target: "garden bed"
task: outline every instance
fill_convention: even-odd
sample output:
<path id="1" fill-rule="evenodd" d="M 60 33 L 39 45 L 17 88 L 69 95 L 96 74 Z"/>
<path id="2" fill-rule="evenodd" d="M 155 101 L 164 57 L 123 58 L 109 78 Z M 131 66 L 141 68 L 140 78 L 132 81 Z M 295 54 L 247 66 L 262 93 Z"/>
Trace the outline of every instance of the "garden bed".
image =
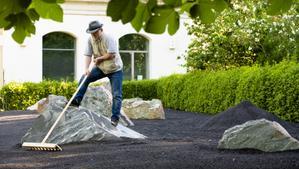
<path id="1" fill-rule="evenodd" d="M 299 150 L 275 153 L 266 153 L 255 150 L 221 150 L 217 149 L 217 144 L 223 133 L 223 129 L 209 130 L 205 129 L 205 123 L 217 119 L 216 116 L 209 116 L 199 113 L 182 112 L 169 109 L 165 109 L 166 116 L 166 120 L 134 120 L 135 126 L 131 128 L 149 137 L 147 140 L 139 140 L 110 138 L 97 142 L 87 142 L 62 145 L 63 151 L 59 152 L 30 151 L 22 149 L 20 145 L 21 138 L 32 124 L 36 115 L 33 111 L 9 111 L 0 113 L 0 168 L 101 168 L 122 168 L 135 169 L 163 168 L 180 169 L 184 168 L 193 169 L 207 168 L 212 169 L 227 168 L 232 169 L 236 168 L 249 169 L 256 168 L 263 169 L 267 168 L 272 169 L 290 169 L 299 167 Z M 286 128 L 293 137 L 299 140 L 299 124 L 290 124 L 292 127 Z"/>

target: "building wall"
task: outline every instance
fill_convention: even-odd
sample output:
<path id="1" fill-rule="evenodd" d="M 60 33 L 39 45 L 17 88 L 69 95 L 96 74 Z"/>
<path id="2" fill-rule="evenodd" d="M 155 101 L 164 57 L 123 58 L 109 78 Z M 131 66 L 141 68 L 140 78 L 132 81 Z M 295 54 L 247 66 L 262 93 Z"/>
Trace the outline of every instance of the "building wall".
<path id="1" fill-rule="evenodd" d="M 75 79 L 78 80 L 83 72 L 84 66 L 84 57 L 83 55 L 87 39 L 89 35 L 85 32 L 89 22 L 93 20 L 98 20 L 104 24 L 104 31 L 118 39 L 124 35 L 137 32 L 128 24 L 124 25 L 119 22 L 112 22 L 110 18 L 105 16 L 106 7 L 108 0 L 104 1 L 90 0 L 70 0 L 63 4 L 64 14 L 64 19 L 63 23 L 56 22 L 49 20 L 42 19 L 35 24 L 36 28 L 36 34 L 31 37 L 26 39 L 22 45 L 17 44 L 11 37 L 12 30 L 5 31 L 3 37 L 3 65 L 5 72 L 5 83 L 13 81 L 22 82 L 26 81 L 39 82 L 42 80 L 42 39 L 43 35 L 53 32 L 58 31 L 70 34 L 76 38 L 75 71 Z M 138 33 L 149 40 L 149 77 L 151 79 L 169 75 L 173 73 L 184 73 L 185 69 L 180 66 L 185 60 L 177 60 L 177 57 L 183 54 L 187 48 L 189 41 L 186 30 L 183 25 L 184 19 L 182 19 L 180 29 L 174 36 L 170 36 L 166 33 L 159 35 L 149 34 L 142 31 Z"/>
<path id="2" fill-rule="evenodd" d="M 0 29 L 0 85 L 1 87 L 4 83 L 4 79 L 3 74 L 4 76 L 3 67 L 3 36 L 4 30 L 2 29 Z"/>

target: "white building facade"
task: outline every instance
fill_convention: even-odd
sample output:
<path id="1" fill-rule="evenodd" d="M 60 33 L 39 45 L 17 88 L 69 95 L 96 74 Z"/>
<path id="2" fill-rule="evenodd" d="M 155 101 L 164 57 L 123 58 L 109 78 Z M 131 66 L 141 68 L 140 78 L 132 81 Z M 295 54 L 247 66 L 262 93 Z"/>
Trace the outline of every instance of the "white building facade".
<path id="1" fill-rule="evenodd" d="M 63 23 L 42 19 L 35 23 L 36 29 L 36 34 L 25 40 L 23 44 L 19 44 L 14 41 L 11 36 L 13 30 L 6 31 L 0 30 L 0 81 L 1 85 L 11 82 L 38 82 L 56 75 L 58 79 L 64 76 L 69 76 L 74 80 L 78 80 L 81 76 L 84 70 L 84 52 L 89 34 L 85 33 L 90 21 L 97 20 L 104 24 L 103 28 L 105 32 L 113 36 L 119 40 L 121 54 L 124 64 L 126 80 L 139 79 L 153 79 L 169 75 L 175 73 L 186 73 L 185 68 L 181 66 L 185 62 L 182 57 L 177 59 L 178 56 L 182 56 L 186 50 L 190 40 L 185 27 L 183 24 L 187 19 L 182 18 L 180 28 L 176 34 L 171 36 L 166 33 L 159 35 L 149 34 L 142 31 L 137 33 L 130 24 L 123 25 L 121 22 L 112 22 L 110 17 L 106 17 L 106 7 L 109 0 L 66 0 L 62 6 L 64 11 Z M 55 41 L 57 36 L 61 38 Z M 137 43 L 139 46 L 131 43 Z M 137 41 L 132 40 L 137 38 Z"/>

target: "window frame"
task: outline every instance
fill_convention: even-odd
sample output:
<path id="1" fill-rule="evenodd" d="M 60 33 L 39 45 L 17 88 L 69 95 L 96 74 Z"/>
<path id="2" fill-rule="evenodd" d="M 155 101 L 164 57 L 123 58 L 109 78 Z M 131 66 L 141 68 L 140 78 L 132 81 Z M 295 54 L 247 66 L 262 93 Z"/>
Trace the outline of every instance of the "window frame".
<path id="1" fill-rule="evenodd" d="M 43 80 L 48 79 L 45 75 L 44 72 L 44 67 L 43 63 L 45 58 L 44 57 L 44 51 L 54 51 L 69 52 L 73 52 L 73 70 L 72 74 L 73 74 L 72 80 L 75 80 L 76 76 L 76 37 L 70 34 L 65 32 L 55 31 L 54 32 L 50 32 L 43 35 L 42 38 L 42 78 Z M 50 48 L 44 47 L 44 37 L 53 33 L 57 33 L 62 34 L 65 36 L 67 36 L 71 37 L 74 45 L 73 44 L 73 48 Z M 66 76 L 68 77 L 62 77 L 58 80 L 63 80 L 68 79 L 66 78 L 71 76 Z M 52 80 L 56 80 L 57 79 L 53 79 L 49 78 Z"/>
<path id="2" fill-rule="evenodd" d="M 141 53 L 145 54 L 145 77 L 141 78 L 144 79 L 148 79 L 149 77 L 149 59 L 150 55 L 149 48 L 150 40 L 146 37 L 140 34 L 134 33 L 128 33 L 130 34 L 126 34 L 120 37 L 118 41 L 120 41 L 120 39 L 125 37 L 126 36 L 134 35 L 141 36 L 145 40 L 144 42 L 146 46 L 146 50 L 134 50 L 128 49 L 130 50 L 125 50 L 123 49 L 119 50 L 120 56 L 123 53 L 128 53 L 130 55 L 131 63 L 131 79 L 129 80 L 136 80 L 135 75 L 135 58 L 137 53 Z M 120 46 L 119 48 L 121 48 Z"/>

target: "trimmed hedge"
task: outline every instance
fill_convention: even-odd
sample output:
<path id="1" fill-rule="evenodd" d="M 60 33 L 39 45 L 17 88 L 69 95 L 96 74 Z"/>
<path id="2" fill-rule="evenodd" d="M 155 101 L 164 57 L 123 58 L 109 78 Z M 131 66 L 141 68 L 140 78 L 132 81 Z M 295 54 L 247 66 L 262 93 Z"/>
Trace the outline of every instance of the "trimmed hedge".
<path id="1" fill-rule="evenodd" d="M 170 108 L 188 111 L 197 112 L 201 112 L 211 114 L 215 114 L 226 109 L 231 106 L 235 103 L 235 91 L 238 81 L 240 72 L 239 68 L 234 70 L 226 71 L 212 72 L 200 71 L 191 73 L 184 75 L 174 75 L 160 80 L 158 86 L 158 96 L 162 96 L 161 97 L 163 104 Z"/>
<path id="2" fill-rule="evenodd" d="M 6 85 L 1 88 L 0 93 L 0 105 L 2 109 L 7 110 L 24 110 L 28 107 L 34 104 L 43 98 L 49 97 L 47 96 L 51 94 L 65 96 L 69 99 L 75 91 L 77 87 L 77 82 L 69 82 L 47 81 L 42 82 L 38 83 L 27 82 L 23 83 L 17 83 L 13 82 Z M 156 88 L 157 80 L 144 80 L 140 81 L 123 81 L 123 98 L 130 98 L 139 97 L 144 99 L 148 99 L 157 98 L 157 90 Z M 98 82 L 90 84 L 93 85 L 102 85 Z"/>
<path id="3" fill-rule="evenodd" d="M 249 67 L 244 67 L 231 70 L 214 72 L 200 71 L 189 73 L 185 75 L 173 75 L 159 80 L 157 87 L 157 92 L 161 99 L 165 107 L 182 110 L 196 112 L 200 112 L 210 114 L 215 114 L 225 110 L 232 106 L 234 106 L 244 100 L 248 100 L 257 106 L 270 112 L 287 121 L 299 122 L 299 64 L 286 62 L 283 62 L 274 66 L 269 66 L 261 67 L 257 66 Z"/>
<path id="4" fill-rule="evenodd" d="M 261 67 L 257 66 L 251 67 L 243 67 L 231 70 L 211 72 L 205 71 L 200 71 L 184 74 L 177 74 L 155 80 L 129 81 L 123 82 L 123 98 L 132 98 L 139 97 L 148 100 L 155 98 L 161 99 L 163 103 L 164 107 L 181 110 L 211 114 L 215 114 L 225 110 L 232 106 L 234 106 L 244 100 L 248 100 L 257 106 L 270 112 L 287 121 L 299 122 L 299 64 L 288 62 L 282 62 L 274 66 L 269 66 Z M 48 96 L 49 94 L 62 95 L 70 98 L 78 84 L 74 82 L 64 82 L 46 81 L 39 83 L 22 83 L 24 84 L 12 83 L 8 84 L 3 87 L 0 92 L 1 96 L 1 107 L 4 107 L 4 110 L 22 110 L 35 103 L 39 100 Z"/>
<path id="5" fill-rule="evenodd" d="M 66 98 L 70 98 L 75 90 L 76 90 L 77 84 L 77 83 L 73 82 L 69 82 L 47 81 L 42 81 L 44 82 L 36 83 L 28 82 L 22 83 L 18 83 L 12 82 L 2 87 L 0 91 L 0 98 L 1 96 L 0 103 L 1 107 L 5 110 L 24 110 L 28 107 L 34 104 L 43 98 L 49 97 L 47 96 L 51 94 L 58 95 L 62 95 L 68 97 Z"/>
<path id="6" fill-rule="evenodd" d="M 157 84 L 158 80 L 141 80 L 139 81 L 124 81 L 123 84 L 123 98 L 133 98 L 137 97 L 142 98 L 146 100 L 149 100 L 153 98 L 157 98 Z"/>

